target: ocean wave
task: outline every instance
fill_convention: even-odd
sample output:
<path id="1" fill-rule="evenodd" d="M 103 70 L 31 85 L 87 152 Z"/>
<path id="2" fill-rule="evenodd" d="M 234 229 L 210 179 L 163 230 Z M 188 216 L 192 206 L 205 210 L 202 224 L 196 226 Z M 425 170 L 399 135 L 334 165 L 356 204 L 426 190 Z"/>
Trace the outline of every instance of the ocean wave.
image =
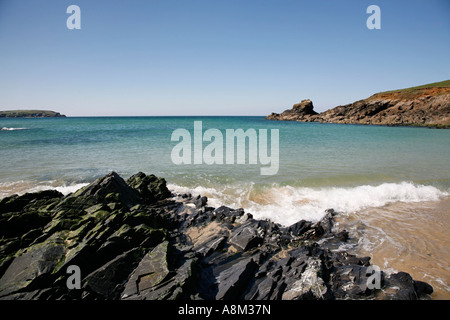
<path id="1" fill-rule="evenodd" d="M 371 207 L 381 207 L 391 203 L 402 202 L 408 203 L 413 202 L 436 201 L 450 194 L 433 186 L 419 185 L 409 182 L 402 182 L 398 183 L 384 183 L 376 186 L 364 185 L 348 188 L 333 187 L 321 188 L 312 188 L 274 185 L 257 191 L 252 183 L 246 186 L 213 188 L 198 187 L 191 189 L 173 184 L 168 185 L 174 192 L 183 193 L 201 194 L 208 197 L 208 204 L 215 207 L 225 205 L 237 208 L 241 207 L 258 219 L 268 219 L 286 226 L 303 219 L 315 222 L 320 220 L 325 214 L 326 209 L 332 208 L 342 214 L 348 214 Z"/>
<path id="2" fill-rule="evenodd" d="M 75 192 L 88 184 L 89 183 L 79 183 L 68 185 L 64 184 L 55 186 L 50 184 L 50 181 L 43 184 L 36 185 L 35 183 L 28 181 L 20 180 L 20 181 L 0 183 L 0 199 L 15 194 L 22 195 L 26 193 L 30 193 L 37 192 L 45 190 L 56 190 L 60 192 L 65 195 Z"/>
<path id="3" fill-rule="evenodd" d="M 411 203 L 415 202 L 436 201 L 450 195 L 448 191 L 443 191 L 433 186 L 421 185 L 408 182 L 384 183 L 376 186 L 364 185 L 353 187 L 333 187 L 315 188 L 273 185 L 263 187 L 250 183 L 238 186 L 228 185 L 223 185 L 212 187 L 199 186 L 192 188 L 171 183 L 167 187 L 175 193 L 190 193 L 194 196 L 200 195 L 208 197 L 208 206 L 218 207 L 223 205 L 235 208 L 243 208 L 257 219 L 269 219 L 286 227 L 302 219 L 315 222 L 320 220 L 325 214 L 326 209 L 332 208 L 341 214 L 349 214 L 369 208 L 382 207 L 389 204 L 398 202 Z M 89 183 L 81 183 L 56 185 L 49 182 L 38 185 L 23 181 L 12 183 L 0 183 L 0 196 L 6 196 L 14 193 L 21 194 L 51 189 L 59 191 L 65 195 L 75 192 Z"/>
<path id="4" fill-rule="evenodd" d="M 88 183 L 78 183 L 78 184 L 66 186 L 66 185 L 55 187 L 53 188 L 56 190 L 60 192 L 65 195 L 72 193 L 73 193 L 84 187 L 88 185 Z"/>
<path id="5" fill-rule="evenodd" d="M 9 131 L 24 130 L 28 130 L 28 128 L 16 128 L 2 127 L 0 130 L 1 131 Z"/>
<path id="6" fill-rule="evenodd" d="M 39 186 L 30 189 L 26 192 L 36 192 L 46 190 L 56 190 L 60 192 L 65 195 L 75 192 L 85 186 L 89 184 L 87 183 L 77 183 L 79 184 L 56 186 L 57 187 L 47 185 Z"/>

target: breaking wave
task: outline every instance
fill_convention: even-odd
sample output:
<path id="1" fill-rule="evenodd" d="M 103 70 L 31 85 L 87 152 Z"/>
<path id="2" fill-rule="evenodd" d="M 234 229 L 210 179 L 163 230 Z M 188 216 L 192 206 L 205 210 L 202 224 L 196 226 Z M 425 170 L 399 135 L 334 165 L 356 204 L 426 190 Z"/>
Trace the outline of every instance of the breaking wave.
<path id="1" fill-rule="evenodd" d="M 57 186 L 53 186 L 49 184 L 36 185 L 31 182 L 22 180 L 20 181 L 0 183 L 0 199 L 15 194 L 22 195 L 26 193 L 30 193 L 37 192 L 45 190 L 56 190 L 60 192 L 65 195 L 75 192 L 81 188 L 89 184 L 87 183 L 80 183 L 68 185 L 65 184 Z"/>
<path id="2" fill-rule="evenodd" d="M 254 184 L 248 184 L 247 186 L 233 187 L 228 186 L 219 188 L 205 187 L 188 188 L 173 184 L 168 185 L 169 189 L 177 193 L 191 193 L 195 196 L 200 194 L 208 197 L 208 205 L 215 207 L 222 205 L 238 208 L 244 208 L 246 212 L 250 212 L 257 219 L 269 219 L 282 225 L 288 226 L 302 219 L 317 222 L 324 216 L 326 209 L 332 208 L 342 214 L 347 214 L 371 207 L 381 207 L 391 203 L 400 202 L 413 202 L 436 201 L 450 194 L 433 186 L 419 185 L 408 182 L 399 183 L 384 183 L 376 186 L 366 185 L 348 188 L 335 187 L 319 188 L 312 188 L 274 185 L 257 191 Z"/>

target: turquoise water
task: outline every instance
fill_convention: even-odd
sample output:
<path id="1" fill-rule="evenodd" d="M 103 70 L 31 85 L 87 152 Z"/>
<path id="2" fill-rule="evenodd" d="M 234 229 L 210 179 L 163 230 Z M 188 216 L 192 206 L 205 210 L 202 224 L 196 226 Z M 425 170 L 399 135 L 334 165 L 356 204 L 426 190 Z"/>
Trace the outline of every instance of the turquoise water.
<path id="1" fill-rule="evenodd" d="M 418 128 L 325 124 L 270 121 L 260 117 L 107 117 L 91 118 L 0 119 L 0 186 L 0 198 L 12 194 L 52 188 L 68 194 L 113 170 L 126 178 L 139 171 L 166 178 L 170 189 L 177 193 L 185 192 L 206 195 L 210 206 L 228 205 L 237 208 L 242 207 L 256 218 L 268 218 L 283 225 L 289 225 L 301 219 L 316 221 L 323 217 L 325 209 L 333 208 L 339 213 L 337 227 L 349 230 L 352 239 L 357 239 L 356 254 L 373 256 L 373 263 L 388 268 L 409 272 L 418 280 L 431 282 L 438 298 L 448 299 L 450 295 L 450 275 L 448 269 L 448 226 L 450 222 L 450 130 Z M 202 121 L 203 130 L 219 129 L 225 138 L 225 129 L 269 129 L 279 129 L 279 169 L 276 175 L 261 175 L 261 164 L 175 165 L 171 157 L 172 149 L 179 143 L 170 141 L 173 130 L 185 128 L 193 135 L 194 121 Z"/>
<path id="2" fill-rule="evenodd" d="M 270 215 L 269 210 L 285 210 L 287 214 L 277 213 L 277 219 L 281 222 L 290 222 L 307 215 L 318 218 L 317 214 L 326 206 L 336 206 L 346 210 L 356 210 L 361 207 L 376 206 L 395 201 L 420 201 L 433 200 L 447 196 L 450 188 L 450 130 L 443 130 L 420 128 L 348 125 L 270 121 L 260 117 L 104 117 L 70 118 L 17 119 L 0 119 L 0 126 L 0 192 L 1 196 L 49 187 L 69 192 L 113 170 L 125 178 L 139 171 L 165 177 L 172 189 L 180 191 L 191 189 L 209 195 L 212 202 L 251 208 L 264 216 Z M 269 129 L 279 129 L 279 169 L 276 175 L 260 175 L 261 164 L 238 164 L 208 165 L 204 164 L 176 165 L 172 162 L 171 153 L 177 142 L 171 142 L 171 134 L 175 129 L 184 128 L 193 133 L 194 121 L 202 121 L 203 129 L 216 128 L 225 134 L 225 129 Z M 330 200 L 319 204 L 317 199 L 325 197 Z M 357 202 L 366 197 L 372 200 Z M 210 143 L 204 141 L 203 148 Z"/>

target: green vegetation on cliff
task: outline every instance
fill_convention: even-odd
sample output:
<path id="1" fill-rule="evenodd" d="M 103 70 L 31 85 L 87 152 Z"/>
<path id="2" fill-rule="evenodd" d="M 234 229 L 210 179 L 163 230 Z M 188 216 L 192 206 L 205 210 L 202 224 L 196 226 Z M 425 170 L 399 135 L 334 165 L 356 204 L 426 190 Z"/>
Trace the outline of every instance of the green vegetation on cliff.
<path id="1" fill-rule="evenodd" d="M 381 94 L 398 92 L 412 92 L 423 89 L 436 88 L 446 88 L 450 87 L 450 80 L 444 80 L 446 81 L 436 82 L 432 83 L 418 86 L 401 89 L 393 90 L 382 92 L 378 93 Z"/>

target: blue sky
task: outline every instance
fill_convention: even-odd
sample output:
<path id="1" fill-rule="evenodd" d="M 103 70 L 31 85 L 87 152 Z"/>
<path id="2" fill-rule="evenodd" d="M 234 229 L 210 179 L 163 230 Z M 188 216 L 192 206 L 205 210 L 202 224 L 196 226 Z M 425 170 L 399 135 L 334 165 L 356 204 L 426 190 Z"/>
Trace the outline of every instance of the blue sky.
<path id="1" fill-rule="evenodd" d="M 318 112 L 367 97 L 377 92 L 450 79 L 450 0 L 408 1 L 351 0 L 343 1 L 257 0 L 147 0 L 143 1 L 61 0 L 48 1 L 0 0 L 0 109 L 50 109 L 72 116 L 130 115 L 264 115 L 285 110 L 303 99 L 311 98 Z M 81 7 L 81 30 L 70 30 L 66 28 L 67 8 L 71 3 Z M 370 30 L 366 27 L 367 7 L 373 3 L 381 8 L 381 30 Z"/>

